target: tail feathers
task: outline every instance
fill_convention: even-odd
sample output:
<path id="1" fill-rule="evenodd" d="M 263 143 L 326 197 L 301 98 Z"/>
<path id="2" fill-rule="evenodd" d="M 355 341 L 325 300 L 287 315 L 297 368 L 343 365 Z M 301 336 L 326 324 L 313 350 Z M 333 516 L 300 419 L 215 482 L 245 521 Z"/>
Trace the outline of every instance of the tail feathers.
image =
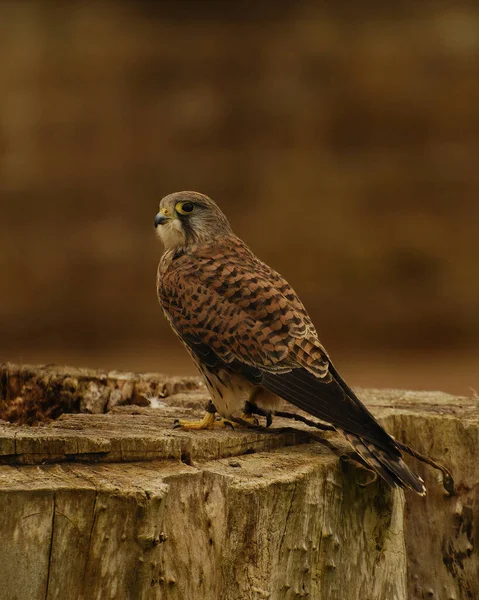
<path id="1" fill-rule="evenodd" d="M 412 490 L 422 496 L 426 494 L 426 489 L 422 478 L 415 474 L 405 463 L 400 456 L 394 456 L 371 442 L 351 433 L 344 431 L 340 431 L 343 434 L 363 460 L 381 477 L 392 487 L 398 486 Z"/>

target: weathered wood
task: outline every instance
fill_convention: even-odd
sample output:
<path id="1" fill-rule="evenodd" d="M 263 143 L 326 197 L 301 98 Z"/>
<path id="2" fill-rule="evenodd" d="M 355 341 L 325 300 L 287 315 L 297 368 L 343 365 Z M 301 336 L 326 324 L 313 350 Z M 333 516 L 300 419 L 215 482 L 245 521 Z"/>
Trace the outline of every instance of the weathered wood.
<path id="1" fill-rule="evenodd" d="M 198 381 L 189 381 L 190 391 L 157 375 L 150 377 L 156 387 L 161 380 L 161 399 L 152 400 L 159 408 L 120 406 L 105 414 L 67 414 L 41 427 L 0 424 L 0 542 L 3 554 L 0 569 L 0 598 L 7 600 L 120 598 L 127 599 L 289 600 L 299 598 L 338 600 L 459 600 L 479 597 L 477 534 L 479 523 L 479 404 L 475 398 L 458 398 L 438 393 L 417 393 L 383 390 L 361 390 L 360 396 L 394 436 L 446 464 L 454 473 L 458 495 L 449 498 L 436 480 L 436 472 L 408 457 L 427 482 L 428 494 L 424 499 L 408 493 L 404 519 L 404 494 L 377 482 L 363 488 L 356 485 L 367 480 L 367 474 L 343 462 L 323 444 L 307 442 L 306 426 L 276 419 L 269 431 L 221 430 L 189 433 L 172 428 L 173 418 L 200 416 L 206 398 Z M 124 401 L 135 402 L 138 380 L 147 396 L 154 393 L 148 376 L 117 375 L 130 386 Z M 337 434 L 328 433 L 324 436 L 339 454 L 348 448 Z M 117 389 L 115 375 L 102 384 Z M 17 374 L 15 399 L 23 387 Z M 74 375 L 66 369 L 62 374 L 70 383 Z"/>
<path id="2" fill-rule="evenodd" d="M 403 494 L 392 494 L 383 486 L 363 490 L 337 468 L 337 460 L 321 447 L 298 446 L 293 450 L 245 455 L 233 463 L 226 459 L 190 466 L 174 461 L 119 464 L 23 466 L 20 477 L 1 480 L 3 554 L 2 563 L 4 598 L 32 599 L 41 598 L 170 598 L 241 599 L 274 598 L 375 598 L 406 599 L 405 558 L 402 526 Z M 2 471 L 16 468 L 3 466 Z"/>
<path id="3" fill-rule="evenodd" d="M 160 398 L 187 391 L 204 391 L 205 387 L 198 377 L 170 377 L 160 374 L 145 373 L 141 374 L 112 371 L 105 371 L 48 365 L 43 366 L 19 365 L 8 363 L 0 363 L 0 419 L 20 424 L 32 425 L 58 418 L 62 413 L 79 413 L 102 414 L 117 406 L 133 404 L 143 406 L 149 406 L 148 396 Z"/>
<path id="4" fill-rule="evenodd" d="M 390 393 L 383 394 L 385 404 L 391 402 L 391 409 L 383 421 L 391 433 L 429 456 L 439 457 L 453 472 L 456 484 L 456 496 L 449 497 L 437 483 L 436 472 L 414 461 L 414 465 L 424 478 L 429 492 L 423 500 L 408 494 L 405 535 L 408 558 L 409 599 L 466 600 L 479 598 L 479 554 L 478 550 L 479 514 L 479 401 L 475 398 L 457 398 L 437 393 L 405 393 L 401 396 Z"/>

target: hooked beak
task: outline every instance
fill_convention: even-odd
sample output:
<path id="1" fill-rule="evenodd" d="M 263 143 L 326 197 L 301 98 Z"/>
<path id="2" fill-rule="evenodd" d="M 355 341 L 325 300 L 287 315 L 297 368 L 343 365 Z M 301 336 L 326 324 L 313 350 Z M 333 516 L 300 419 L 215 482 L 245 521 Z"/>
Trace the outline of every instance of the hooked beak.
<path id="1" fill-rule="evenodd" d="M 171 220 L 171 218 L 165 215 L 160 212 L 156 215 L 154 223 L 155 229 L 160 225 L 162 225 Z"/>

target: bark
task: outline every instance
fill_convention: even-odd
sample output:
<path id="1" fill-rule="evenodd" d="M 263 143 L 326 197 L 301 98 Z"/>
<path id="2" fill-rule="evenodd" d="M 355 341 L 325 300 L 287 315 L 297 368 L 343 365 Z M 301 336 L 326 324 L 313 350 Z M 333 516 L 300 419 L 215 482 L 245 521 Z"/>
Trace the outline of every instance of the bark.
<path id="1" fill-rule="evenodd" d="M 455 475 L 457 496 L 448 497 L 431 469 L 411 458 L 411 464 L 424 476 L 429 490 L 425 499 L 406 492 L 394 491 L 379 481 L 360 488 L 370 475 L 337 457 L 349 448 L 335 432 L 322 435 L 330 447 L 310 440 L 306 426 L 277 419 L 268 431 L 218 429 L 213 431 L 189 432 L 171 428 L 174 418 L 200 416 L 207 397 L 197 379 L 169 379 L 160 375 L 111 374 L 2 365 L 0 405 L 5 414 L 36 385 L 36 406 L 43 407 L 39 420 L 45 420 L 42 393 L 54 378 L 56 405 L 60 412 L 73 403 L 92 414 L 66 414 L 36 428 L 0 421 L 0 542 L 2 549 L 0 598 L 7 600 L 71 599 L 274 600 L 305 598 L 312 600 L 397 600 L 428 599 L 455 600 L 479 597 L 477 535 L 479 515 L 478 480 L 479 404 L 475 398 L 458 398 L 438 393 L 363 390 L 358 393 L 394 436 L 447 465 Z M 123 393 L 121 403 L 147 402 L 143 395 L 157 394 L 150 402 L 159 408 L 118 404 L 105 414 L 113 389 Z"/>

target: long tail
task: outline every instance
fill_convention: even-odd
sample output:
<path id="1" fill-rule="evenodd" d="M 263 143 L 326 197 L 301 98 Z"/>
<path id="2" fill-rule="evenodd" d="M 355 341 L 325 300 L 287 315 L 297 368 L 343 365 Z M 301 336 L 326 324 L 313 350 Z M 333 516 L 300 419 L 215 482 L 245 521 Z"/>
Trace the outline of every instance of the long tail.
<path id="1" fill-rule="evenodd" d="M 375 472 L 392 487 L 398 486 L 412 490 L 422 496 L 426 494 L 426 489 L 422 478 L 415 474 L 405 463 L 400 456 L 393 455 L 373 443 L 358 436 L 342 430 L 340 430 L 354 449 L 367 464 Z"/>
<path id="2" fill-rule="evenodd" d="M 425 495 L 424 481 L 403 462 L 400 449 L 395 441 L 378 422 L 341 377 L 332 364 L 330 364 L 330 377 L 322 379 L 303 368 L 298 368 L 286 373 L 279 374 L 263 373 L 261 385 L 276 394 L 312 415 L 331 424 L 346 437 L 356 451 L 371 468 L 390 485 L 411 489 L 421 495 Z"/>

